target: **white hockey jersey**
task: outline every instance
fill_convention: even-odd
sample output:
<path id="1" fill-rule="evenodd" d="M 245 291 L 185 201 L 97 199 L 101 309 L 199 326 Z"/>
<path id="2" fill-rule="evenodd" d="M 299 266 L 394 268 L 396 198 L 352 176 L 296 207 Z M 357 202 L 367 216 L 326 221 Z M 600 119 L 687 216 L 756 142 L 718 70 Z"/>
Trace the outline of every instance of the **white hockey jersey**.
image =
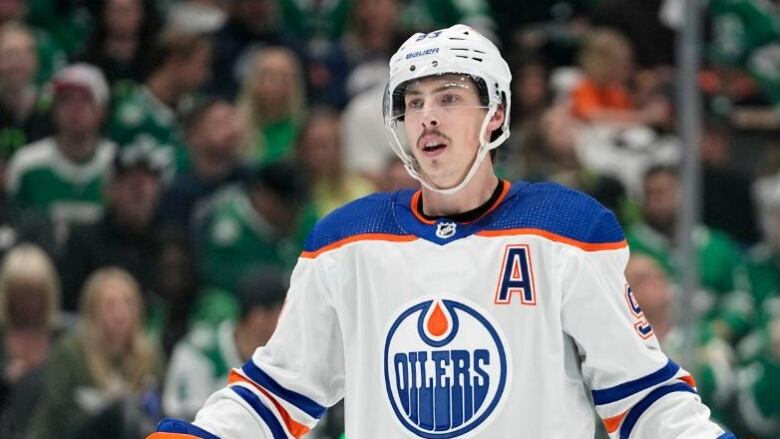
<path id="1" fill-rule="evenodd" d="M 700 403 L 692 377 L 663 354 L 623 275 L 629 252 L 614 215 L 589 197 L 555 184 L 504 183 L 504 192 L 486 214 L 471 223 L 457 223 L 444 218 L 430 222 L 415 209 L 420 192 L 406 191 L 368 196 L 336 211 L 316 225 L 293 273 L 288 298 L 274 337 L 241 368 L 233 371 L 229 386 L 213 395 L 191 425 L 175 420 L 163 420 L 154 438 L 250 439 L 302 437 L 329 406 L 345 397 L 346 435 L 349 439 L 400 438 L 472 438 L 593 439 L 595 426 L 594 407 L 612 438 L 735 438 L 710 421 L 708 408 Z"/>

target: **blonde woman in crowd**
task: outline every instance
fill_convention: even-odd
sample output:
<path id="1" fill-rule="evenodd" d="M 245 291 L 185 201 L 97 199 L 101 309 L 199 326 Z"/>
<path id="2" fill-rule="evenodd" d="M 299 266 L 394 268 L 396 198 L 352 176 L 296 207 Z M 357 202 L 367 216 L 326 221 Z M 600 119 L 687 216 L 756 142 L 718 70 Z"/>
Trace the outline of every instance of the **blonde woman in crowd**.
<path id="1" fill-rule="evenodd" d="M 252 59 L 243 82 L 238 100 L 239 110 L 247 125 L 249 132 L 248 140 L 244 153 L 249 162 L 268 162 L 288 158 L 292 155 L 295 141 L 300 130 L 306 104 L 305 99 L 305 88 L 301 64 L 295 53 L 288 49 L 280 47 L 270 47 L 258 51 Z"/>
<path id="2" fill-rule="evenodd" d="M 51 366 L 46 373 L 46 392 L 34 416 L 29 437 L 34 439 L 99 437 L 128 438 L 138 437 L 159 414 L 144 411 L 154 411 L 164 369 L 161 356 L 143 332 L 142 299 L 138 284 L 125 270 L 111 267 L 97 270 L 86 281 L 80 304 L 79 321 L 74 333 L 65 337 L 54 349 L 51 356 Z"/>
<path id="3" fill-rule="evenodd" d="M 54 339 L 59 332 L 59 317 L 60 287 L 58 277 L 51 260 L 39 247 L 29 244 L 21 244 L 10 250 L 3 260 L 0 272 L 0 437 L 7 439 L 21 438 L 29 420 L 30 413 L 34 407 L 42 390 L 42 368 Z"/>

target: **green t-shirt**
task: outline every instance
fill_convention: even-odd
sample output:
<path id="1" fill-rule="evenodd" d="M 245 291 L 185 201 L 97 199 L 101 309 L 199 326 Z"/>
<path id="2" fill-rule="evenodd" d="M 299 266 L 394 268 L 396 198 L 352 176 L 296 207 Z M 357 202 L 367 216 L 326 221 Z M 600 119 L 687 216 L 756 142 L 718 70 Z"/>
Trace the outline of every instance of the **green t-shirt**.
<path id="1" fill-rule="evenodd" d="M 307 208 L 299 221 L 298 233 L 291 237 L 280 237 L 252 206 L 245 191 L 237 189 L 230 189 L 216 196 L 197 226 L 201 266 L 205 286 L 218 288 L 228 291 L 234 291 L 238 281 L 252 269 L 259 266 L 272 266 L 290 273 L 302 249 L 305 236 L 313 225 L 314 219 Z"/>
<path id="2" fill-rule="evenodd" d="M 23 147 L 13 156 L 7 171 L 7 190 L 12 201 L 21 207 L 36 209 L 47 213 L 55 224 L 91 223 L 97 220 L 102 212 L 104 178 L 114 156 L 115 146 L 112 142 L 102 139 L 92 159 L 84 163 L 75 163 L 66 158 L 57 147 L 54 137 L 49 137 Z"/>
<path id="3" fill-rule="evenodd" d="M 187 155 L 176 112 L 157 99 L 145 86 L 122 82 L 115 86 L 113 92 L 113 101 L 107 128 L 107 136 L 116 142 L 121 149 L 131 145 L 150 144 L 165 151 L 171 164 L 170 174 L 186 165 Z"/>
<path id="4" fill-rule="evenodd" d="M 280 121 L 270 123 L 255 131 L 255 138 L 246 152 L 248 161 L 252 163 L 269 163 L 283 160 L 290 159 L 293 153 L 295 143 L 301 128 L 300 123 L 294 119 L 291 118 Z"/>

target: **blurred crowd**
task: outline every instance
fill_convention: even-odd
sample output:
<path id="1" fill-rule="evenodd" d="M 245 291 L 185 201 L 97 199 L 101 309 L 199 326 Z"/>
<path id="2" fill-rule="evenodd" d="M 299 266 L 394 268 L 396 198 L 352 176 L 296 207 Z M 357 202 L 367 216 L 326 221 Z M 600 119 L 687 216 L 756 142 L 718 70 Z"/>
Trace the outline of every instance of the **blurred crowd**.
<path id="1" fill-rule="evenodd" d="M 682 291 L 678 284 L 685 265 L 677 255 L 677 212 L 682 203 L 679 165 L 683 146 L 677 135 L 675 35 L 684 25 L 681 0 L 0 0 L 0 437 L 6 439 L 143 438 L 164 415 L 190 420 L 211 392 L 224 385 L 232 367 L 240 366 L 273 332 L 292 269 L 312 224 L 338 206 L 369 193 L 417 187 L 389 148 L 380 110 L 390 54 L 410 35 L 464 22 L 496 41 L 513 69 L 512 134 L 494 159 L 500 175 L 507 180 L 555 181 L 586 192 L 617 213 L 633 253 L 625 273 L 663 348 L 675 359 L 684 356 L 680 319 L 692 320 L 696 350 L 689 356 L 700 394 L 718 420 L 741 437 L 780 438 L 780 177 L 780 0 L 709 0 L 701 12 L 705 25 L 698 85 L 704 97 L 700 154 L 702 166 L 701 220 L 692 233 L 700 270 L 698 291 Z M 343 410 L 337 405 L 311 436 L 336 439 L 343 431 Z M 682 295 L 693 297 L 693 316 L 678 315 Z"/>

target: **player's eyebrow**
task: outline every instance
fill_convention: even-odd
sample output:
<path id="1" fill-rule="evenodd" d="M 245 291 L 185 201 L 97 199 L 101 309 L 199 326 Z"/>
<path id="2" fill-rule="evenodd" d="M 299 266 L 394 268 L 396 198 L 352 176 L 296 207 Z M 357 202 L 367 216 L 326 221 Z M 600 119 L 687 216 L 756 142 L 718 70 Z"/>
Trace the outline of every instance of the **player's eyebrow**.
<path id="1" fill-rule="evenodd" d="M 463 88 L 468 86 L 461 85 L 455 82 L 450 81 L 444 84 L 443 84 L 431 91 L 432 93 L 436 93 L 444 91 L 449 89 L 456 88 Z M 406 89 L 405 94 L 406 96 L 413 95 L 421 95 L 423 92 L 419 91 L 415 85 L 411 85 Z"/>

